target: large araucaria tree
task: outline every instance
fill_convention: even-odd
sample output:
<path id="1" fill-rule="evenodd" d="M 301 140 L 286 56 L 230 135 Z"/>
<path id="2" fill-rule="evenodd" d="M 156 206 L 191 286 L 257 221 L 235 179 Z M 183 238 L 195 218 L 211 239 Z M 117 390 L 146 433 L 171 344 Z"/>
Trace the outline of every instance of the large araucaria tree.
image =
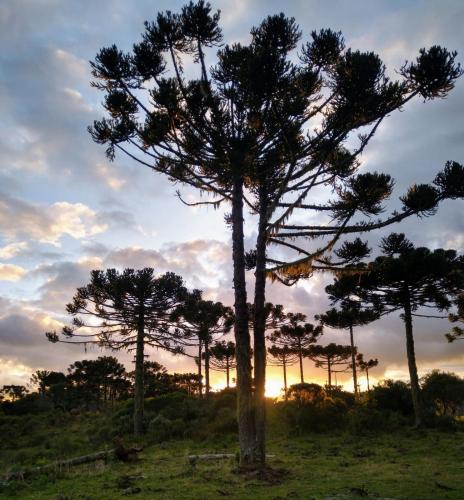
<path id="1" fill-rule="evenodd" d="M 356 286 L 348 285 L 352 294 L 365 304 L 370 305 L 374 304 L 382 309 L 382 315 L 400 311 L 405 327 L 406 349 L 415 419 L 415 426 L 421 426 L 423 415 L 413 333 L 413 316 L 434 317 L 437 313 L 429 309 L 447 310 L 452 306 L 452 299 L 464 286 L 464 258 L 458 256 L 455 250 L 436 249 L 432 251 L 424 247 L 416 247 L 402 234 L 393 233 L 383 239 L 380 247 L 383 253 L 367 266 L 358 277 Z M 351 276 L 342 276 L 337 286 L 344 288 L 343 282 L 351 279 Z"/>
<path id="2" fill-rule="evenodd" d="M 149 346 L 161 348 L 177 353 L 182 351 L 183 334 L 172 327 L 170 321 L 170 315 L 186 298 L 187 292 L 181 277 L 173 273 L 166 273 L 156 278 L 153 268 L 145 268 L 141 270 L 125 269 L 122 273 L 114 269 L 92 271 L 90 282 L 85 286 L 78 288 L 72 302 L 67 305 L 67 312 L 73 316 L 73 326 L 64 326 L 60 335 L 55 331 L 45 333 L 51 342 L 63 342 L 88 345 L 94 344 L 114 350 L 122 350 L 135 351 L 134 418 L 134 435 L 140 435 L 143 431 L 144 370 L 145 347 Z"/>
<path id="3" fill-rule="evenodd" d="M 218 13 L 213 13 L 209 4 L 201 0 L 186 5 L 179 14 L 168 12 L 158 14 L 155 22 L 147 22 L 141 40 L 130 53 L 123 53 L 115 45 L 101 50 L 92 64 L 95 86 L 106 93 L 104 104 L 109 116 L 94 123 L 91 132 L 95 141 L 106 145 L 110 160 L 118 150 L 144 167 L 166 175 L 171 180 L 213 196 L 197 204 L 229 204 L 234 274 L 238 420 L 241 466 L 263 465 L 265 460 L 265 283 L 268 275 L 286 282 L 309 276 L 316 269 L 334 269 L 329 253 L 343 234 L 372 230 L 429 210 L 447 195 L 445 190 L 422 184 L 412 187 L 402 199 L 403 209 L 380 220 L 366 220 L 381 213 L 381 203 L 392 193 L 393 181 L 388 175 L 373 173 L 357 174 L 360 156 L 384 119 L 417 95 L 426 100 L 446 96 L 462 71 L 455 63 L 455 54 L 437 46 L 421 51 L 417 61 L 405 64 L 400 71 L 402 80 L 393 82 L 386 77 L 384 67 L 378 55 L 346 49 L 342 35 L 327 29 L 312 33 L 309 41 L 301 47 L 301 33 L 294 20 L 282 14 L 268 17 L 257 27 L 252 29 L 249 44 L 223 45 Z M 245 276 L 245 263 L 255 268 L 254 317 L 254 396 L 252 391 L 251 354 Z M 244 205 L 257 217 L 257 240 L 250 259 L 245 258 L 243 230 Z M 330 215 L 332 224 L 310 225 L 300 222 L 308 210 Z M 287 261 L 279 253 L 270 257 L 266 251 L 271 244 L 286 250 L 298 252 L 298 258 Z M 324 203 L 315 203 L 311 196 L 323 186 L 338 195 Z M 463 191 L 462 168 L 456 164 L 451 172 L 459 178 L 458 197 Z M 188 79 L 183 68 L 187 59 L 198 72 Z M 321 245 L 308 250 L 303 241 L 325 238 Z M 354 134 L 360 133 L 359 143 L 350 150 L 345 145 Z M 450 180 L 448 175 L 443 177 L 447 188 Z"/>

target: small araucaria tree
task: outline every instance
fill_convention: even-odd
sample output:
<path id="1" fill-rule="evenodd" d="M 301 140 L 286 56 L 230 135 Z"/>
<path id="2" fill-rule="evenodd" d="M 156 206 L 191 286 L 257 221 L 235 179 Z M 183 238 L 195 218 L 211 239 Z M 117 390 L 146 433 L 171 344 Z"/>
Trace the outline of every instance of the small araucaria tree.
<path id="1" fill-rule="evenodd" d="M 357 366 L 361 371 L 366 373 L 367 384 L 367 388 L 368 392 L 370 391 L 369 374 L 369 370 L 378 366 L 379 362 L 377 358 L 373 359 L 366 360 L 365 361 L 362 353 L 358 353 L 356 356 L 356 364 Z"/>
<path id="2" fill-rule="evenodd" d="M 210 356 L 211 354 L 210 363 L 211 369 L 226 373 L 226 387 L 230 388 L 230 374 L 231 370 L 235 369 L 235 343 L 231 341 L 217 341 L 210 349 Z"/>
<path id="3" fill-rule="evenodd" d="M 298 361 L 298 355 L 295 351 L 291 349 L 286 345 L 273 345 L 267 349 L 272 359 L 268 362 L 271 365 L 282 366 L 283 370 L 284 384 L 284 398 L 286 402 L 288 399 L 287 370 L 288 367 L 294 364 Z"/>
<path id="4" fill-rule="evenodd" d="M 335 373 L 346 372 L 349 367 L 349 361 L 351 357 L 351 346 L 347 345 L 342 345 L 331 343 L 326 346 L 316 345 L 312 345 L 305 353 L 307 357 L 314 361 L 317 368 L 323 368 L 327 370 L 328 377 L 328 381 L 327 385 L 329 394 L 332 392 L 332 375 Z"/>
<path id="5" fill-rule="evenodd" d="M 101 50 L 92 65 L 95 85 L 106 93 L 104 106 L 110 116 L 95 123 L 91 130 L 94 141 L 107 146 L 107 155 L 112 160 L 117 150 L 145 167 L 214 197 L 200 203 L 230 203 L 234 275 L 238 421 L 241 465 L 262 465 L 265 460 L 265 281 L 268 274 L 285 281 L 308 275 L 317 267 L 332 268 L 333 264 L 324 257 L 344 232 L 368 231 L 398 221 L 436 205 L 444 194 L 427 185 L 415 186 L 403 199 L 404 210 L 380 221 L 350 223 L 355 215 L 375 216 L 380 213 L 380 202 L 391 194 L 393 183 L 389 176 L 373 173 L 355 175 L 359 164 L 358 158 L 385 118 L 417 95 L 429 99 L 446 96 L 462 71 L 455 63 L 455 54 L 437 46 L 421 51 L 416 62 L 405 64 L 401 70 L 402 80 L 394 83 L 385 76 L 385 69 L 378 55 L 346 49 L 342 35 L 329 30 L 312 32 L 310 41 L 299 47 L 302 34 L 294 20 L 282 14 L 268 17 L 257 27 L 252 29 L 250 43 L 226 45 L 218 51 L 212 67 L 207 66 L 211 49 L 217 49 L 223 41 L 218 16 L 204 0 L 187 4 L 178 15 L 168 11 L 158 14 L 156 21 L 146 23 L 142 39 L 129 54 L 122 53 L 115 45 Z M 243 212 L 244 204 L 259 218 L 255 252 L 254 399 L 252 394 L 250 348 L 246 300 Z M 290 215 L 302 209 L 330 215 L 334 224 L 309 226 L 289 221 Z M 300 252 L 300 258 L 283 263 L 280 255 L 266 256 L 269 244 Z M 320 248 L 309 250 L 294 244 L 294 233 L 303 238 L 328 238 Z M 322 185 L 339 197 L 321 204 L 315 203 L 311 196 Z M 198 71 L 190 80 L 185 77 L 182 62 L 189 58 Z M 350 150 L 345 147 L 346 141 L 361 131 L 360 143 Z"/>
<path id="6" fill-rule="evenodd" d="M 140 435 L 143 431 L 144 383 L 143 379 L 145 346 L 159 347 L 174 352 L 181 352 L 182 335 L 170 327 L 170 316 L 173 310 L 185 300 L 187 293 L 181 277 L 173 273 L 166 273 L 156 278 L 153 268 L 146 268 L 141 270 L 125 269 L 122 273 L 114 269 L 92 271 L 90 282 L 77 290 L 72 302 L 67 305 L 67 312 L 73 316 L 73 326 L 63 326 L 61 337 L 57 332 L 47 332 L 48 339 L 52 342 L 63 342 L 88 345 L 95 344 L 115 350 L 135 351 L 134 424 L 134 435 Z"/>
<path id="7" fill-rule="evenodd" d="M 350 336 L 351 354 L 351 366 L 353 375 L 354 393 L 356 397 L 358 394 L 357 369 L 356 356 L 357 348 L 354 341 L 354 337 L 353 328 L 359 326 L 366 325 L 376 320 L 380 317 L 380 311 L 378 307 L 369 307 L 363 308 L 359 300 L 356 300 L 351 293 L 351 289 L 355 291 L 358 279 L 358 275 L 345 275 L 342 280 L 335 279 L 333 284 L 327 286 L 326 291 L 330 299 L 332 304 L 339 304 L 340 308 L 333 308 L 324 313 L 315 317 L 323 324 L 335 329 L 344 330 L 348 330 Z"/>
<path id="8" fill-rule="evenodd" d="M 178 329 L 183 332 L 183 336 L 187 339 L 190 345 L 196 346 L 198 354 L 196 360 L 198 364 L 198 370 L 199 396 L 202 397 L 202 364 L 204 359 L 205 375 L 205 389 L 206 397 L 208 397 L 210 392 L 210 347 L 213 341 L 227 334 L 232 329 L 234 322 L 234 316 L 231 308 L 225 306 L 220 302 L 203 300 L 200 291 L 196 290 L 190 293 L 185 301 L 173 311 L 170 319 L 176 323 Z"/>
<path id="9" fill-rule="evenodd" d="M 288 353 L 293 352 L 296 356 L 299 363 L 300 379 L 300 383 L 304 383 L 303 359 L 305 350 L 306 350 L 317 341 L 322 334 L 323 328 L 321 325 L 314 325 L 306 322 L 306 316 L 301 313 L 287 313 L 285 318 L 287 322 L 278 329 L 274 331 L 268 338 L 275 346 L 285 348 Z"/>
<path id="10" fill-rule="evenodd" d="M 401 310 L 405 327 L 407 356 L 416 427 L 422 424 L 422 409 L 413 334 L 413 316 L 434 317 L 433 313 L 417 313 L 419 309 L 426 310 L 434 307 L 440 311 L 447 310 L 452 306 L 452 297 L 464 287 L 464 258 L 458 257 L 455 250 L 436 249 L 432 251 L 424 247 L 416 247 L 402 234 L 393 233 L 383 239 L 380 248 L 384 253 L 368 265 L 364 272 L 359 275 L 356 288 L 350 291 L 367 305 L 377 304 L 382 308 L 382 315 Z M 340 281 L 350 278 L 341 277 Z"/>

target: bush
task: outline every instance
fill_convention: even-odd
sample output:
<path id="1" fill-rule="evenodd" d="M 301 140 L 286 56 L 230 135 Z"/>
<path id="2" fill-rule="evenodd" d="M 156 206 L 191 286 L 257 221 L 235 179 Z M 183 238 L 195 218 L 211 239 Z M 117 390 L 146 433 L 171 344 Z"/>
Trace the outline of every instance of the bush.
<path id="1" fill-rule="evenodd" d="M 409 416 L 413 414 L 413 409 L 411 393 L 409 385 L 401 381 L 385 380 L 373 388 L 370 397 L 372 403 L 378 410 L 397 412 L 405 416 Z"/>
<path id="2" fill-rule="evenodd" d="M 343 400 L 338 399 L 326 398 L 323 403 L 302 403 L 298 401 L 291 401 L 283 403 L 278 403 L 281 410 L 289 428 L 292 433 L 323 432 L 343 428 L 346 422 L 345 418 L 347 411 L 347 406 Z"/>
<path id="3" fill-rule="evenodd" d="M 171 420 L 165 417 L 161 413 L 150 421 L 148 427 L 148 436 L 156 442 L 160 442 L 175 438 L 179 438 L 183 437 L 184 432 L 185 428 L 185 424 L 183 420 L 179 419 Z"/>
<path id="4" fill-rule="evenodd" d="M 326 392 L 323 387 L 317 384 L 311 383 L 300 383 L 291 385 L 287 391 L 287 397 L 290 399 L 295 401 L 299 404 L 306 404 L 310 403 L 315 404 L 319 404 L 323 403 L 327 396 Z"/>
<path id="5" fill-rule="evenodd" d="M 351 434 L 359 435 L 374 432 L 388 431 L 387 432 L 398 430 L 409 424 L 409 419 L 400 413 L 387 410 L 381 411 L 371 406 L 364 405 L 360 405 L 351 409 L 347 415 L 347 429 Z"/>
<path id="6" fill-rule="evenodd" d="M 455 374 L 451 373 L 442 372 L 434 370 L 422 379 L 422 394 L 425 405 L 431 410 L 442 416 L 448 415 L 453 416 L 457 414 L 464 401 L 464 380 Z"/>
<path id="7" fill-rule="evenodd" d="M 230 389 L 225 389 L 215 394 L 213 394 L 212 399 L 214 407 L 217 410 L 223 408 L 227 408 L 235 410 L 236 408 L 236 392 L 235 388 L 228 388 Z"/>
<path id="8" fill-rule="evenodd" d="M 426 411 L 424 415 L 423 422 L 426 427 L 436 429 L 441 431 L 450 432 L 454 432 L 460 430 L 464 430 L 464 423 L 455 417 L 451 415 L 440 415 L 436 413 L 434 409 L 429 409 L 429 411 Z"/>
<path id="9" fill-rule="evenodd" d="M 169 411 L 175 411 L 179 409 L 184 401 L 187 397 L 186 394 L 179 392 L 174 392 L 165 394 L 155 397 L 146 398 L 144 402 L 144 408 L 146 412 L 153 413 L 158 413 L 163 410 L 167 409 Z M 133 402 L 131 408 L 131 410 L 133 406 Z"/>
<path id="10" fill-rule="evenodd" d="M 226 407 L 221 407 L 217 412 L 214 418 L 208 427 L 210 432 L 213 433 L 225 434 L 238 432 L 238 427 L 237 422 L 236 411 Z"/>

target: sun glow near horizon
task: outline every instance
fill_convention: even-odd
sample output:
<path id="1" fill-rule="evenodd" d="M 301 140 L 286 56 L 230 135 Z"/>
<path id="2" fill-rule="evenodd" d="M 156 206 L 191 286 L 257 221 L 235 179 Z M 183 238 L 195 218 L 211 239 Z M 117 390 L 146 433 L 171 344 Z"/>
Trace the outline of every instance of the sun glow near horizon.
<path id="1" fill-rule="evenodd" d="M 268 397 L 275 398 L 282 397 L 283 395 L 283 389 L 284 389 L 282 380 L 274 377 L 270 378 L 266 378 L 265 390 L 265 396 Z"/>

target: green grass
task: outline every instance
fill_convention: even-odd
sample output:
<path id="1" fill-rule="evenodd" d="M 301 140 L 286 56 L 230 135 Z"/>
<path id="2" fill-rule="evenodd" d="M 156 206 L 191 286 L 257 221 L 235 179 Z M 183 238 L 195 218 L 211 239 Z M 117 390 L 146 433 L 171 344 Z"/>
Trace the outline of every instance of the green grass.
<path id="1" fill-rule="evenodd" d="M 433 431 L 414 432 L 406 431 L 397 434 L 355 437 L 347 434 L 317 434 L 288 438 L 270 438 L 268 453 L 276 455 L 269 463 L 278 472 L 271 477 L 281 484 L 271 484 L 262 478 L 236 474 L 234 461 L 200 462 L 193 466 L 185 459 L 188 454 L 215 452 L 236 452 L 236 446 L 232 438 L 225 437 L 219 442 L 172 441 L 147 447 L 135 462 L 125 464 L 116 462 L 91 464 L 60 472 L 54 477 L 40 477 L 27 481 L 16 481 L 4 485 L 0 498 L 43 499 L 105 499 L 128 498 L 123 493 L 131 482 L 123 479 L 128 475 L 144 477 L 132 480 L 132 487 L 140 488 L 140 492 L 132 496 L 141 499 L 285 499 L 289 498 L 314 499 L 376 498 L 415 499 L 464 499 L 464 434 Z"/>

